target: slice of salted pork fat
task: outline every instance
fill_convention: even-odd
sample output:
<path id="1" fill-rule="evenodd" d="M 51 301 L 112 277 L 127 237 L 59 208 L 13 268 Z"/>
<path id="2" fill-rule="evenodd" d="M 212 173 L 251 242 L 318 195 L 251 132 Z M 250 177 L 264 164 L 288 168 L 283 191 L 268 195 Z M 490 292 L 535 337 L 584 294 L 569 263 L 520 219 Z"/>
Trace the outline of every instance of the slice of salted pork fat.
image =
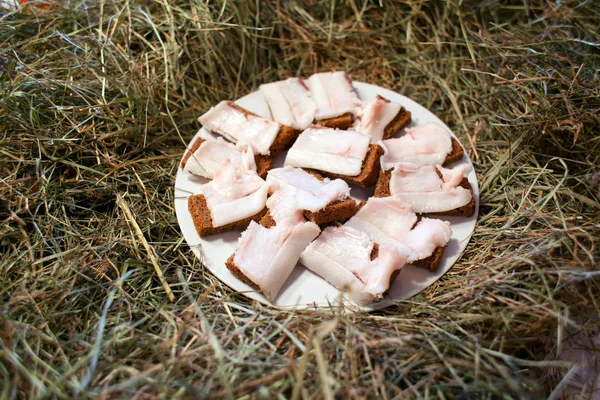
<path id="1" fill-rule="evenodd" d="M 449 222 L 435 219 L 424 218 L 418 221 L 417 216 L 408 205 L 393 197 L 377 198 L 372 197 L 366 203 L 352 218 L 343 225 L 368 233 L 372 239 L 378 243 L 383 244 L 408 246 L 413 253 L 412 257 L 409 262 L 424 259 L 432 255 L 435 249 L 446 246 L 453 234 Z"/>
<path id="2" fill-rule="evenodd" d="M 262 211 L 266 203 L 268 191 L 268 187 L 265 181 L 259 177 L 255 171 L 234 165 L 230 160 L 225 160 L 214 175 L 214 179 L 202 187 L 202 191 L 211 214 L 212 224 L 215 228 L 251 217 Z"/>
<path id="3" fill-rule="evenodd" d="M 453 150 L 452 139 L 448 131 L 439 125 L 434 123 L 429 123 L 420 127 L 410 128 L 405 128 L 406 134 L 398 138 L 383 140 L 380 144 L 384 150 L 384 154 L 381 158 L 382 169 L 387 170 L 394 167 L 394 165 L 400 162 L 409 162 L 417 166 L 434 165 L 442 165 L 447 157 Z"/>
<path id="4" fill-rule="evenodd" d="M 212 179 L 222 163 L 228 159 L 237 168 L 244 168 L 250 170 L 256 171 L 256 164 L 250 147 L 244 151 L 239 150 L 234 144 L 227 142 L 219 136 L 216 140 L 205 140 L 190 157 L 185 164 L 184 171 L 210 179 Z"/>
<path id="5" fill-rule="evenodd" d="M 425 166 L 419 167 L 410 163 L 398 163 L 392 171 L 389 184 L 389 189 L 391 196 L 407 204 L 417 213 L 436 213 L 447 212 L 465 206 L 471 202 L 473 195 L 471 190 L 459 186 L 470 170 L 470 166 L 461 166 L 450 169 L 439 166 Z"/>
<path id="6" fill-rule="evenodd" d="M 354 129 L 363 134 L 371 138 L 371 143 L 376 143 L 384 138 L 384 133 L 386 128 L 396 117 L 402 108 L 399 104 L 387 101 L 379 97 L 376 97 L 364 103 L 358 112 L 357 118 L 355 122 Z"/>
<path id="7" fill-rule="evenodd" d="M 198 119 L 203 126 L 210 131 L 218 134 L 237 144 L 239 148 L 244 149 L 250 146 L 255 154 L 270 155 L 270 148 L 273 144 L 282 126 L 276 122 L 267 120 L 263 118 L 250 113 L 230 101 L 223 101 L 218 104 L 209 110 Z"/>
<path id="8" fill-rule="evenodd" d="M 315 117 L 316 120 L 335 118 L 347 113 L 355 115 L 361 102 L 353 88 L 351 79 L 348 74 L 342 71 L 328 72 L 314 74 L 305 81 L 317 106 Z"/>
<path id="9" fill-rule="evenodd" d="M 309 127 L 312 123 L 315 117 L 317 106 L 315 102 L 312 98 L 311 93 L 305 83 L 300 78 L 288 78 L 288 79 L 276 82 L 261 85 L 260 89 L 269 107 L 273 120 L 284 125 L 289 126 L 297 130 L 303 130 Z"/>
<path id="10" fill-rule="evenodd" d="M 340 179 L 331 180 L 327 178 L 319 179 L 315 176 L 299 168 L 288 167 L 274 169 L 269 171 L 266 181 L 269 186 L 269 191 L 272 193 L 287 187 L 294 188 L 299 210 L 300 209 L 313 212 L 317 212 L 325 208 L 328 204 L 348 198 L 350 194 L 350 189 L 347 183 Z"/>
<path id="11" fill-rule="evenodd" d="M 243 275 L 262 291 L 269 301 L 274 301 L 285 282 L 288 278 L 305 248 L 319 235 L 320 231 L 318 225 L 306 221 L 302 216 L 295 190 L 289 186 L 275 192 L 267 201 L 267 207 L 272 217 L 275 221 L 275 225 L 268 228 L 252 221 L 247 230 L 243 232 L 233 258 L 233 266 L 239 270 Z"/>
<path id="12" fill-rule="evenodd" d="M 411 256 L 411 251 L 407 247 L 400 251 L 398 246 L 379 245 L 374 258 L 374 243 L 367 233 L 347 226 L 325 228 L 319 237 L 306 248 L 300 258 L 301 263 L 339 289 L 348 291 L 352 300 L 358 304 L 366 304 L 383 297 L 384 293 L 389 289 L 394 272 L 402 268 Z"/>
<path id="13" fill-rule="evenodd" d="M 289 150 L 285 160 L 285 166 L 308 168 L 348 176 L 358 176 L 361 172 L 364 158 L 369 150 L 369 138 L 355 131 L 347 130 L 347 131 L 317 126 L 313 125 L 300 134 L 293 146 Z"/>

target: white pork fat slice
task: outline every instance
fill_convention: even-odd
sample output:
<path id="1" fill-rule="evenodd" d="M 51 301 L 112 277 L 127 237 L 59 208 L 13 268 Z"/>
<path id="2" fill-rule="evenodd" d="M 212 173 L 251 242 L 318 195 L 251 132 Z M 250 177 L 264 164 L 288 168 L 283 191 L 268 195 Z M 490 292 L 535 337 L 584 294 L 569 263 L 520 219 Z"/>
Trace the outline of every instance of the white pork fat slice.
<path id="1" fill-rule="evenodd" d="M 269 186 L 269 191 L 272 193 L 287 187 L 293 188 L 298 202 L 298 207 L 303 210 L 314 212 L 320 211 L 329 204 L 336 201 L 346 199 L 350 193 L 350 189 L 347 183 L 340 179 L 331 180 L 327 178 L 320 180 L 313 175 L 300 168 L 287 167 L 273 169 L 268 172 L 266 181 Z"/>
<path id="2" fill-rule="evenodd" d="M 422 218 L 417 225 L 406 234 L 404 242 L 416 255 L 416 260 L 424 259 L 432 255 L 436 248 L 446 246 L 452 235 L 451 226 L 449 222 L 436 219 Z"/>
<path id="3" fill-rule="evenodd" d="M 260 89 L 267 103 L 274 121 L 291 127 L 298 130 L 303 130 L 309 127 L 312 123 L 314 119 L 317 107 L 308 88 L 302 80 L 298 78 L 289 78 L 285 80 L 261 85 Z"/>
<path id="4" fill-rule="evenodd" d="M 411 251 L 399 251 L 396 247 L 380 245 L 378 251 L 378 255 L 375 259 L 371 260 L 374 244 L 367 233 L 347 226 L 327 227 L 316 240 L 311 243 L 302 254 L 300 258 L 301 263 L 339 289 L 348 291 L 352 300 L 359 304 L 365 304 L 382 297 L 384 292 L 389 289 L 390 281 L 393 273 L 404 266 Z"/>
<path id="5" fill-rule="evenodd" d="M 417 222 L 417 217 L 409 206 L 396 199 L 391 197 L 379 198 L 371 197 L 359 211 L 343 225 L 350 227 L 366 232 L 370 235 L 371 239 L 378 243 L 390 243 L 403 242 L 408 232 L 414 227 Z"/>
<path id="6" fill-rule="evenodd" d="M 234 263 L 244 275 L 257 285 L 269 301 L 273 301 L 276 297 L 298 261 L 301 254 L 309 244 L 321 231 L 315 223 L 302 221 L 294 224 L 279 223 L 268 229 L 252 221 L 247 230 L 243 232 L 239 240 L 238 247 L 234 255 Z"/>
<path id="7" fill-rule="evenodd" d="M 245 151 L 240 151 L 236 146 L 220 137 L 215 140 L 205 140 L 193 154 L 189 158 L 184 168 L 184 171 L 210 179 L 212 179 L 222 163 L 226 160 L 230 160 L 233 165 L 256 171 L 256 166 L 254 156 L 250 148 Z"/>
<path id="8" fill-rule="evenodd" d="M 393 120 L 399 112 L 401 108 L 401 105 L 376 97 L 364 103 L 358 112 L 357 118 L 355 122 L 354 129 L 363 134 L 370 137 L 372 143 L 376 143 L 383 139 L 385 129 Z"/>
<path id="9" fill-rule="evenodd" d="M 449 211 L 464 206 L 472 200 L 472 194 L 470 190 L 459 186 L 463 178 L 468 174 L 470 167 L 463 166 L 452 169 L 447 169 L 440 166 L 426 166 L 418 167 L 410 163 L 398 163 L 392 171 L 389 187 L 390 195 L 407 204 L 417 213 L 435 213 Z"/>
<path id="10" fill-rule="evenodd" d="M 220 169 L 214 174 L 214 179 L 202 187 L 202 191 L 211 214 L 212 224 L 215 228 L 250 217 L 255 215 L 264 209 L 266 203 L 268 191 L 268 187 L 265 181 L 259 177 L 255 171 L 250 170 L 234 165 L 230 160 L 226 160 L 220 165 Z"/>
<path id="11" fill-rule="evenodd" d="M 310 90 L 317 107 L 315 117 L 318 120 L 327 119 L 337 117 L 347 113 L 356 114 L 361 102 L 358 98 L 353 88 L 351 78 L 343 71 L 319 73 L 310 76 L 306 83 Z"/>
<path id="12" fill-rule="evenodd" d="M 314 169 L 349 176 L 358 176 L 362 169 L 363 161 L 369 149 L 369 138 L 355 131 L 349 130 L 341 130 L 316 126 L 312 126 L 299 135 L 297 140 L 289 150 L 284 164 L 288 166 Z"/>
<path id="13" fill-rule="evenodd" d="M 406 134 L 398 138 L 383 140 L 381 144 L 384 150 L 384 154 L 381 159 L 382 169 L 387 170 L 394 167 L 394 165 L 400 162 L 409 162 L 417 166 L 434 165 L 443 164 L 448 154 L 452 153 L 452 141 L 449 132 L 441 126 L 435 123 L 429 123 L 420 127 L 410 128 L 405 128 Z"/>
<path id="14" fill-rule="evenodd" d="M 244 149 L 249 146 L 255 154 L 267 155 L 270 154 L 270 148 L 274 141 L 281 127 L 277 122 L 267 120 L 263 118 L 254 115 L 246 114 L 241 108 L 230 101 L 222 101 L 204 114 L 197 120 L 208 130 L 223 136 L 233 142 L 237 143 L 239 148 Z"/>
<path id="15" fill-rule="evenodd" d="M 423 259 L 431 256 L 436 248 L 446 246 L 451 237 L 452 233 L 449 222 L 425 218 L 417 222 L 417 217 L 410 206 L 393 197 L 378 198 L 372 197 L 366 203 L 345 225 L 368 233 L 373 240 L 381 244 L 408 246 L 412 252 L 409 258 L 409 262 Z"/>

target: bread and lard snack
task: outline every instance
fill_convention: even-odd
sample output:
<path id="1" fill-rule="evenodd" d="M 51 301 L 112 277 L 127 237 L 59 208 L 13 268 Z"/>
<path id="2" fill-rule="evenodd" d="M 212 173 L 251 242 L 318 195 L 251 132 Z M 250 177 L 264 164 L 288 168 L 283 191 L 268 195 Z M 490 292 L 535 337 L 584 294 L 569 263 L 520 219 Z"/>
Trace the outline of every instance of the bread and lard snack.
<path id="1" fill-rule="evenodd" d="M 371 138 L 371 143 L 377 143 L 381 140 L 391 138 L 399 131 L 407 126 L 411 121 L 411 113 L 399 104 L 390 101 L 378 95 L 374 98 L 363 103 L 358 112 L 353 129 Z"/>
<path id="2" fill-rule="evenodd" d="M 472 189 L 466 177 L 471 168 L 466 166 L 459 166 L 451 169 L 440 166 L 427 165 L 420 167 L 410 163 L 397 163 L 393 169 L 381 172 L 374 193 L 374 197 L 384 197 L 391 196 L 410 206 L 414 212 L 420 214 L 458 216 L 470 217 L 475 212 L 475 197 Z"/>
<path id="3" fill-rule="evenodd" d="M 260 224 L 253 221 L 249 224 L 248 229 L 242 233 L 235 251 L 226 262 L 227 268 L 237 277 L 251 286 L 260 290 L 269 301 L 273 301 L 276 297 L 298 261 L 302 252 L 321 232 L 318 225 L 305 219 L 300 204 L 302 202 L 297 191 L 293 187 L 285 186 L 273 193 L 267 201 L 267 207 L 269 211 L 269 219 L 263 219 Z"/>
<path id="4" fill-rule="evenodd" d="M 326 72 L 313 74 L 305 82 L 309 89 L 313 100 L 317 106 L 315 117 L 316 123 L 323 126 L 340 129 L 347 129 L 351 127 L 358 110 L 362 103 L 358 97 L 353 87 L 351 79 L 347 73 L 342 71 Z"/>
<path id="5" fill-rule="evenodd" d="M 457 140 L 453 138 L 447 130 L 441 126 L 435 123 L 428 123 L 422 126 L 405 129 L 405 134 L 400 137 L 384 140 L 379 143 L 384 149 L 384 154 L 381 159 L 382 169 L 386 171 L 394 167 L 397 163 L 408 162 L 417 166 L 434 165 L 446 165 L 461 159 L 463 156 L 464 152 Z"/>
<path id="6" fill-rule="evenodd" d="M 348 291 L 352 300 L 358 304 L 366 304 L 382 298 L 389 288 L 393 280 L 397 275 L 396 271 L 402 268 L 412 256 L 411 251 L 405 247 L 376 244 L 366 232 L 346 226 L 335 227 L 331 226 L 324 229 L 320 236 L 304 250 L 300 258 L 301 263 L 313 272 L 322 277 L 338 289 Z"/>
<path id="7" fill-rule="evenodd" d="M 364 187 L 371 187 L 377 179 L 380 167 L 379 159 L 384 150 L 379 146 L 370 144 L 369 137 L 352 130 L 342 130 L 329 128 L 317 125 L 313 125 L 301 133 L 286 155 L 285 165 L 314 170 L 329 177 L 342 179 L 349 183 L 357 184 Z"/>
<path id="8" fill-rule="evenodd" d="M 285 80 L 260 85 L 260 90 L 269 108 L 273 120 L 283 125 L 291 127 L 297 131 L 301 131 L 307 128 L 313 123 L 317 109 L 317 105 L 313 99 L 310 91 L 304 82 L 299 78 L 289 78 Z"/>
<path id="9" fill-rule="evenodd" d="M 268 191 L 268 184 L 257 175 L 255 171 L 233 164 L 228 158 L 220 166 L 219 170 L 215 172 L 214 179 L 202 186 L 202 193 L 190 196 L 188 200 L 188 208 L 191 214 L 197 232 L 200 237 L 221 233 L 232 230 L 245 229 L 252 220 L 258 220 L 265 214 Z"/>
<path id="10" fill-rule="evenodd" d="M 297 132 L 292 128 L 263 118 L 226 99 L 210 109 L 198 119 L 205 129 L 222 136 L 234 143 L 242 150 L 249 146 L 255 155 L 274 157 L 286 148 L 297 136 Z"/>
<path id="11" fill-rule="evenodd" d="M 192 174 L 210 179 L 213 178 L 221 163 L 228 159 L 234 164 L 245 166 L 249 169 L 255 170 L 260 177 L 264 179 L 268 170 L 272 168 L 272 162 L 271 158 L 260 156 L 254 156 L 250 148 L 243 151 L 237 148 L 233 143 L 225 141 L 221 136 L 214 139 L 204 139 L 199 137 L 195 140 L 190 149 L 183 158 L 181 165 L 183 170 Z"/>
<path id="12" fill-rule="evenodd" d="M 422 260 L 418 265 L 435 272 L 439 267 L 441 251 L 448 243 L 452 234 L 450 223 L 437 219 L 423 218 L 419 220 L 416 214 L 404 203 L 392 197 L 379 198 L 371 197 L 367 201 L 354 216 L 343 225 L 368 233 L 372 240 L 380 244 L 393 245 L 401 245 L 402 248 L 407 247 L 413 252 L 412 257 L 407 261 L 411 264 Z"/>
<path id="13" fill-rule="evenodd" d="M 298 202 L 298 208 L 302 210 L 306 219 L 319 225 L 345 220 L 353 216 L 357 210 L 356 201 L 350 198 L 350 189 L 347 183 L 340 179 L 331 180 L 314 173 L 310 173 L 300 168 L 287 167 L 273 169 L 269 171 L 266 181 L 269 186 L 269 193 L 288 187 L 296 191 L 295 195 Z"/>

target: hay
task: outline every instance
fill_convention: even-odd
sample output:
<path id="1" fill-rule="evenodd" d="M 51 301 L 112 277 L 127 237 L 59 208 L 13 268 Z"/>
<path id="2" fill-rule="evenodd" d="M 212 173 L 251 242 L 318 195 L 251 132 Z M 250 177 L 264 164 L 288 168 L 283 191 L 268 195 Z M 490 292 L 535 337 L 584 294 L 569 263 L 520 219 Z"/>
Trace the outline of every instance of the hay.
<path id="1" fill-rule="evenodd" d="M 238 397 L 246 395 L 313 398 L 413 397 L 512 398 L 560 396 L 573 364 L 557 359 L 566 327 L 596 328 L 599 305 L 600 135 L 600 49 L 599 16 L 593 2 L 461 2 L 407 2 L 380 5 L 365 1 L 328 1 L 228 2 L 115 0 L 98 2 L 58 2 L 45 11 L 32 7 L 0 16 L 0 378 L 0 398 L 73 397 L 129 398 Z M 481 218 L 466 253 L 445 277 L 418 296 L 381 312 L 347 315 L 307 311 L 281 312 L 263 307 L 228 289 L 204 269 L 183 241 L 173 212 L 173 181 L 183 149 L 198 128 L 196 117 L 220 99 L 244 96 L 263 82 L 330 69 L 346 69 L 354 78 L 397 90 L 431 109 L 457 133 L 473 158 L 482 188 Z M 168 285 L 177 301 L 170 303 L 164 288 Z M 155 271 L 155 263 L 163 270 L 165 285 Z"/>

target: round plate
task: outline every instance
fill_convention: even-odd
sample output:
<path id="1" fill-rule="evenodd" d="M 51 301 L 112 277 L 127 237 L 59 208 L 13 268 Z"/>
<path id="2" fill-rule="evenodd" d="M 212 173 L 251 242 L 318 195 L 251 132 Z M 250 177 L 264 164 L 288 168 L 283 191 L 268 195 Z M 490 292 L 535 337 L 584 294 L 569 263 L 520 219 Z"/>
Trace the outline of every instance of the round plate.
<path id="1" fill-rule="evenodd" d="M 233 289 L 255 300 L 268 305 L 283 308 L 297 307 L 302 308 L 328 307 L 338 305 L 343 301 L 346 306 L 354 306 L 351 302 L 345 300 L 339 291 L 327 282 L 298 263 L 274 302 L 270 302 L 260 293 L 237 279 L 225 266 L 225 261 L 235 251 L 241 232 L 237 231 L 201 238 L 197 234 L 188 209 L 187 200 L 190 195 L 196 193 L 207 180 L 188 173 L 179 168 L 175 184 L 175 206 L 178 222 L 185 239 L 194 253 L 213 274 Z M 438 272 L 432 273 L 425 269 L 408 265 L 403 268 L 383 301 L 362 307 L 364 309 L 377 309 L 392 304 L 394 300 L 406 299 L 420 292 L 432 284 L 448 271 L 464 251 L 475 228 L 479 205 L 479 187 L 474 169 L 468 176 L 476 201 L 476 211 L 472 217 L 453 217 L 439 218 L 451 222 L 453 235 L 444 252 Z M 353 82 L 354 86 L 360 98 L 365 101 L 380 95 L 403 106 L 412 113 L 411 127 L 420 126 L 430 122 L 434 122 L 443 126 L 450 132 L 449 128 L 430 111 L 408 98 L 390 90 L 362 82 Z M 265 118 L 270 118 L 269 110 L 261 92 L 257 91 L 240 98 L 235 103 Z M 367 190 L 352 185 L 351 195 L 354 199 L 365 200 L 373 194 L 373 189 Z M 202 128 L 191 141 L 190 145 L 199 137 L 208 137 L 212 135 Z M 274 168 L 283 166 L 285 153 L 274 159 Z M 473 166 L 466 153 L 462 159 L 452 165 L 467 164 Z"/>

